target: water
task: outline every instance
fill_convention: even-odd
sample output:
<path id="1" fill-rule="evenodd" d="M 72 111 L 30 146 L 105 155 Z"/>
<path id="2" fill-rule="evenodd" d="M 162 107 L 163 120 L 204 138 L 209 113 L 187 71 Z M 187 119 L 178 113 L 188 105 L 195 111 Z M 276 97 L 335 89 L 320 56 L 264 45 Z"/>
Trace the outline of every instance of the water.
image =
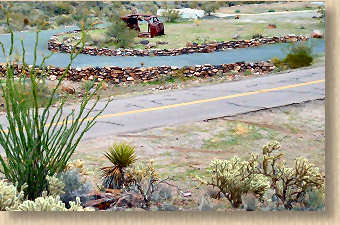
<path id="1" fill-rule="evenodd" d="M 144 66 L 159 66 L 163 65 L 178 66 L 178 67 L 205 64 L 210 64 L 214 65 L 231 63 L 243 61 L 249 62 L 264 61 L 276 57 L 282 58 L 286 55 L 282 50 L 288 46 L 287 42 L 256 47 L 235 49 L 209 53 L 197 53 L 185 55 L 173 56 L 148 56 L 144 57 L 136 56 L 93 56 L 81 54 L 74 60 L 72 67 L 86 67 L 90 66 L 95 67 L 111 66 L 130 67 L 137 67 L 144 63 Z M 16 32 L 14 36 L 14 41 L 15 51 L 21 54 L 21 47 L 20 40 L 24 40 L 26 63 L 30 64 L 33 63 L 33 59 L 35 39 L 35 32 Z M 62 32 L 73 30 L 75 28 L 61 28 L 61 29 L 41 31 L 39 37 L 37 62 L 40 63 L 42 59 L 42 55 L 48 55 L 51 53 L 47 48 L 47 44 L 52 35 Z M 69 59 L 69 54 L 59 53 L 55 53 L 46 61 L 46 65 L 50 65 L 54 66 L 63 67 L 67 66 Z M 325 53 L 325 39 L 312 39 L 307 42 L 313 42 L 313 54 Z M 9 49 L 10 43 L 10 35 L 6 34 L 0 36 L 0 41 L 4 44 L 5 49 Z M 6 59 L 1 51 L 0 56 L 0 62 L 6 62 Z"/>

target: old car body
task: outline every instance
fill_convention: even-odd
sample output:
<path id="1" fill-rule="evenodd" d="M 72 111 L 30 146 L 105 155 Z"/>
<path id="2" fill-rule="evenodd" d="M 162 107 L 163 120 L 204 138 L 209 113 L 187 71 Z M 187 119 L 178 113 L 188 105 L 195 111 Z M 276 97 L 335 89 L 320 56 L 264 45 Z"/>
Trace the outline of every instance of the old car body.
<path id="1" fill-rule="evenodd" d="M 132 15 L 128 15 L 121 18 L 124 22 L 126 22 L 128 27 L 131 29 L 137 30 L 139 33 L 138 37 L 150 37 L 152 38 L 156 36 L 163 35 L 164 35 L 164 26 L 162 22 L 157 18 L 157 16 L 150 15 L 134 14 L 130 14 Z M 148 24 L 148 30 L 147 32 L 143 32 L 141 31 L 138 23 L 143 20 L 147 22 Z"/>

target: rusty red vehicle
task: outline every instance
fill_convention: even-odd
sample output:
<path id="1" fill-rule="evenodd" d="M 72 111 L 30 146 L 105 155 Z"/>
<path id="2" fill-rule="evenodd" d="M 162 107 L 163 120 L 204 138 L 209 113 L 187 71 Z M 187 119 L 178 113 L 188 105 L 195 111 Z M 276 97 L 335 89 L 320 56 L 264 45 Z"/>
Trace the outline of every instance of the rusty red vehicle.
<path id="1" fill-rule="evenodd" d="M 152 38 L 156 36 L 164 35 L 164 26 L 162 22 L 156 17 L 158 16 L 151 15 L 135 14 L 131 14 L 120 18 L 125 22 L 126 22 L 127 26 L 131 29 L 137 30 L 139 32 L 138 36 L 141 37 L 148 37 Z M 139 26 L 139 21 L 146 21 L 148 25 L 148 31 L 146 32 L 142 32 Z"/>

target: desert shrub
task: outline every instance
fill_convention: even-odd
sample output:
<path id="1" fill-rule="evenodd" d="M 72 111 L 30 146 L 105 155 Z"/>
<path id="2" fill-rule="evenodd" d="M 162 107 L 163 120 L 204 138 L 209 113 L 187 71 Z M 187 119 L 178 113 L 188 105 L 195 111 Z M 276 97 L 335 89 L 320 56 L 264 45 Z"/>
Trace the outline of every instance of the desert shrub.
<path id="1" fill-rule="evenodd" d="M 97 47 L 102 47 L 102 45 L 106 42 L 107 38 L 105 34 L 99 33 L 92 33 L 88 35 L 88 41 L 92 42 L 91 43 L 91 45 L 93 45 Z"/>
<path id="2" fill-rule="evenodd" d="M 12 183 L 16 183 L 19 191 L 25 184 L 24 194 L 29 200 L 33 200 L 41 196 L 43 192 L 48 190 L 47 176 L 53 176 L 63 171 L 83 136 L 94 124 L 96 119 L 102 112 L 107 105 L 89 118 L 100 98 L 91 103 L 91 107 L 87 108 L 89 102 L 93 97 L 95 93 L 91 94 L 86 94 L 83 98 L 77 109 L 68 114 L 63 113 L 64 102 L 52 109 L 52 105 L 53 99 L 65 76 L 68 72 L 73 61 L 80 52 L 84 45 L 84 31 L 81 39 L 74 47 L 70 55 L 70 62 L 52 92 L 47 104 L 40 108 L 37 95 L 39 79 L 37 76 L 37 68 L 41 70 L 42 77 L 47 74 L 47 69 L 45 65 L 45 60 L 50 56 L 45 56 L 39 66 L 36 65 L 36 60 L 34 60 L 33 65 L 29 67 L 25 62 L 24 53 L 22 59 L 22 73 L 17 75 L 18 79 L 25 80 L 28 72 L 30 86 L 29 90 L 33 97 L 32 106 L 31 108 L 26 107 L 25 103 L 17 101 L 18 95 L 15 78 L 14 66 L 12 61 L 8 61 L 6 65 L 6 84 L 1 86 L 6 108 L 11 110 L 6 110 L 6 118 L 9 124 L 6 128 L 0 125 L 0 143 L 4 151 L 4 156 L 0 154 L 0 161 L 4 175 Z M 11 29 L 11 43 L 8 55 L 3 50 L 3 54 L 10 59 L 13 53 L 13 32 Z M 36 32 L 36 47 L 38 44 L 39 32 Z M 35 48 L 34 55 L 37 56 L 37 48 Z M 81 49 L 76 51 L 76 46 Z M 22 40 L 22 48 L 24 49 Z"/>
<path id="3" fill-rule="evenodd" d="M 77 197 L 82 204 L 84 204 L 88 199 L 88 193 L 92 190 L 92 186 L 90 182 L 83 179 L 79 170 L 75 168 L 74 169 L 63 172 L 62 173 L 58 175 L 59 179 L 64 185 L 63 192 L 65 193 L 61 193 L 60 196 L 61 201 L 65 203 L 67 208 L 70 207 L 69 202 L 72 201 L 76 201 Z"/>
<path id="4" fill-rule="evenodd" d="M 273 9 L 269 9 L 268 12 L 275 12 L 275 10 Z"/>
<path id="5" fill-rule="evenodd" d="M 100 168 L 103 172 L 103 186 L 106 188 L 122 188 L 124 184 L 125 176 L 124 178 L 125 168 L 126 168 L 132 165 L 136 160 L 135 152 L 135 148 L 125 143 L 121 143 L 119 144 L 115 144 L 110 148 L 108 152 L 105 153 L 105 157 L 114 165 L 112 166 Z"/>
<path id="6" fill-rule="evenodd" d="M 281 60 L 277 57 L 273 57 L 271 60 L 271 61 L 275 66 L 277 71 L 281 71 L 286 70 L 288 69 L 288 65 L 287 65 Z"/>
<path id="7" fill-rule="evenodd" d="M 94 28 L 95 25 L 98 24 L 98 19 L 93 16 L 93 13 L 90 9 L 89 11 L 88 7 L 82 3 L 76 9 L 74 13 L 72 13 L 72 18 L 75 20 L 78 27 L 85 30 L 89 30 L 93 28 Z"/>
<path id="8" fill-rule="evenodd" d="M 247 70 L 245 71 L 244 72 L 244 76 L 248 76 L 252 75 L 252 71 L 251 70 Z"/>
<path id="9" fill-rule="evenodd" d="M 256 33 L 252 35 L 252 38 L 255 39 L 263 38 L 263 35 L 260 33 Z"/>
<path id="10" fill-rule="evenodd" d="M 181 13 L 179 11 L 172 9 L 166 9 L 162 12 L 161 16 L 165 18 L 166 22 L 170 23 L 174 23 L 178 21 L 181 17 Z"/>
<path id="11" fill-rule="evenodd" d="M 132 46 L 134 42 L 134 40 L 137 36 L 138 35 L 138 31 L 128 28 L 128 27 L 125 22 L 120 19 L 119 16 L 113 15 L 110 20 L 111 25 L 109 25 L 105 34 L 107 38 L 107 41 L 113 40 L 113 41 L 117 47 L 122 48 L 126 48 Z"/>
<path id="12" fill-rule="evenodd" d="M 297 43 L 291 43 L 287 50 L 287 54 L 284 59 L 280 60 L 280 59 L 276 57 L 272 59 L 272 61 L 277 68 L 282 69 L 293 68 L 291 69 L 303 67 L 311 65 L 314 59 L 312 53 L 312 45 L 309 45 L 305 43 L 299 42 Z"/>
<path id="13" fill-rule="evenodd" d="M 302 67 L 309 66 L 312 64 L 313 60 L 312 51 L 312 47 L 304 43 L 294 43 L 293 45 L 292 43 L 288 49 L 288 53 L 283 62 L 287 64 L 290 68 L 298 68 Z"/>
<path id="14" fill-rule="evenodd" d="M 37 103 L 39 107 L 41 107 L 47 105 L 50 99 L 51 95 L 51 89 L 50 91 L 43 80 L 37 84 L 36 91 L 36 95 L 34 98 L 33 93 L 31 91 L 31 82 L 27 79 L 28 80 L 22 79 L 18 79 L 13 81 L 13 89 L 14 87 L 17 91 L 16 95 L 14 97 L 17 102 L 21 102 L 22 106 L 22 107 L 31 108 L 34 106 L 34 99 L 36 97 Z M 5 83 L 0 86 L 4 86 L 7 84 Z M 55 99 L 53 99 L 53 104 L 55 101 Z"/>
<path id="15" fill-rule="evenodd" d="M 128 191 L 133 191 L 143 196 L 144 203 L 143 208 L 149 208 L 155 192 L 159 187 L 158 185 L 164 181 L 160 181 L 160 176 L 154 167 L 154 163 L 152 159 L 148 164 L 142 164 L 132 167 L 128 168 L 125 175 L 125 186 Z M 163 193 L 167 196 L 161 196 L 169 199 L 170 195 Z"/>
<path id="16" fill-rule="evenodd" d="M 220 8 L 220 4 L 217 2 L 204 2 L 201 7 L 202 11 L 203 9 L 207 15 L 210 16 L 212 12 L 213 13 L 217 11 L 215 10 L 217 10 Z"/>
<path id="17" fill-rule="evenodd" d="M 74 21 L 71 15 L 63 15 L 59 16 L 56 20 L 56 24 L 59 25 L 71 25 Z"/>

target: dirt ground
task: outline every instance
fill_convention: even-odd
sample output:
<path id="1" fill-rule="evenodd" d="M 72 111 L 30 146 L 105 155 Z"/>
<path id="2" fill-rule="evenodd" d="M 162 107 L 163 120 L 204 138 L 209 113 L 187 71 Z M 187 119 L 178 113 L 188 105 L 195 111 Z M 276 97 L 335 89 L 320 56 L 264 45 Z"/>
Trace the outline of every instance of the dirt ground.
<path id="1" fill-rule="evenodd" d="M 275 10 L 275 12 L 292 11 L 308 10 L 317 9 L 319 5 L 313 4 L 310 3 L 312 2 L 291 2 L 287 1 L 285 2 L 261 4 L 251 4 L 237 5 L 229 7 L 223 7 L 216 11 L 219 13 L 232 14 L 239 12 L 234 12 L 237 10 L 241 11 L 239 13 L 251 14 L 258 13 L 264 13 L 269 11 L 270 9 L 271 11 Z"/>
<path id="2" fill-rule="evenodd" d="M 161 177 L 172 177 L 175 183 L 184 190 L 195 193 L 198 199 L 203 189 L 195 189 L 197 183 L 193 180 L 196 175 L 204 176 L 210 161 L 214 159 L 228 159 L 236 155 L 246 160 L 250 153 L 257 153 L 261 154 L 263 145 L 270 141 L 276 140 L 281 143 L 281 149 L 288 166 L 292 166 L 296 157 L 303 157 L 309 159 L 324 172 L 325 168 L 325 100 L 316 100 L 308 102 L 253 112 L 236 116 L 221 118 L 217 119 L 150 129 L 140 132 L 109 136 L 83 141 L 72 158 L 84 160 L 86 167 L 96 183 L 100 183 L 99 178 L 98 168 L 109 165 L 108 161 L 103 154 L 111 144 L 124 141 L 136 147 L 136 154 L 139 162 L 147 162 L 154 158 L 155 167 L 159 170 Z"/>
<path id="3" fill-rule="evenodd" d="M 324 30 L 324 26 L 319 19 L 311 19 L 318 14 L 312 11 L 301 13 L 297 12 L 287 14 L 275 12 L 276 13 L 256 15 L 257 13 L 266 12 L 266 7 L 273 4 L 263 4 L 255 6 L 240 6 L 251 8 L 240 12 L 245 13 L 252 12 L 252 15 L 241 15 L 239 19 L 234 19 L 234 16 L 222 18 L 218 18 L 212 17 L 208 19 L 191 20 L 187 20 L 180 22 L 164 24 L 165 31 L 165 35 L 159 36 L 152 38 L 136 38 L 135 43 L 129 48 L 143 49 L 147 49 L 151 47 L 157 49 L 169 49 L 185 47 L 188 42 L 194 42 L 200 44 L 216 41 L 227 41 L 234 40 L 235 36 L 238 40 L 250 39 L 257 34 L 261 34 L 265 37 L 280 36 L 284 36 L 290 34 L 303 35 L 310 36 L 314 30 Z M 106 29 L 90 30 L 88 36 L 95 40 L 104 40 L 93 42 L 89 40 L 86 44 L 91 46 L 113 48 L 117 48 L 111 43 L 105 43 L 105 35 Z M 63 41 L 67 37 L 79 36 L 81 34 L 68 34 L 59 36 L 59 41 Z M 147 32 L 147 25 L 140 23 L 140 29 Z M 143 40 L 148 40 L 150 45 L 143 45 L 139 43 Z M 270 29 L 269 24 L 276 24 L 276 29 Z M 236 8 L 230 7 L 227 10 L 234 10 L 229 13 L 235 13 Z M 71 44 L 75 44 L 76 40 L 70 41 Z M 280 8 L 281 2 L 280 5 L 276 5 L 276 9 Z M 220 13 L 227 13 L 222 10 Z M 298 10 L 304 10 L 303 7 Z"/>

